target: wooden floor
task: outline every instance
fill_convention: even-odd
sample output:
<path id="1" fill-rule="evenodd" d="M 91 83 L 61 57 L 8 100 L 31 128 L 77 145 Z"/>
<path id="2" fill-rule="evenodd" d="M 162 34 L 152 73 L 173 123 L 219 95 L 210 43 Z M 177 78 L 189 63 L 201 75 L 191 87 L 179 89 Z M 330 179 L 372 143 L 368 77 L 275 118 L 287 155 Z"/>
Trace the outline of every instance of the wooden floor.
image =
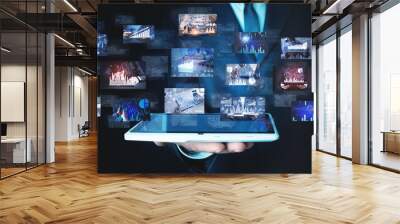
<path id="1" fill-rule="evenodd" d="M 382 152 L 379 150 L 374 150 L 373 155 L 373 160 L 374 164 L 375 164 L 393 169 L 398 170 L 400 170 L 400 154 L 397 154 L 389 152 Z"/>
<path id="2" fill-rule="evenodd" d="M 3 177 L 7 177 L 13 175 L 17 173 L 22 172 L 26 170 L 25 167 L 21 168 L 17 167 L 19 168 L 0 168 L 1 169 L 1 173 L 2 177 L 1 175 L 2 179 Z"/>
<path id="3" fill-rule="evenodd" d="M 353 165 L 348 161 L 318 152 L 313 153 L 313 175 L 235 175 L 203 176 L 170 176 L 114 174 L 100 175 L 96 173 L 96 139 L 92 137 L 80 141 L 57 145 L 57 163 L 40 167 L 7 179 L 0 181 L 0 223 L 147 223 L 299 223 L 400 223 L 400 175 L 372 167 Z"/>

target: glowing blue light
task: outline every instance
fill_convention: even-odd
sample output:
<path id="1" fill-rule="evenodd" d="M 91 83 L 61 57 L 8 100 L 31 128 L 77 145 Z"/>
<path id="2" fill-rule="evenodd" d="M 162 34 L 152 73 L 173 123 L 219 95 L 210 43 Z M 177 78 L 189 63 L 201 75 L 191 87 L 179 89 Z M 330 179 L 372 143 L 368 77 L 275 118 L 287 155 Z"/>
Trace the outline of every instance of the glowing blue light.
<path id="1" fill-rule="evenodd" d="M 243 35 L 245 36 L 241 36 L 243 37 L 241 38 L 243 43 L 247 43 L 250 39 L 251 38 L 247 35 Z"/>
<path id="2" fill-rule="evenodd" d="M 140 99 L 139 102 L 139 107 L 142 109 L 148 109 L 150 106 L 150 101 L 146 98 L 142 98 L 144 99 Z"/>

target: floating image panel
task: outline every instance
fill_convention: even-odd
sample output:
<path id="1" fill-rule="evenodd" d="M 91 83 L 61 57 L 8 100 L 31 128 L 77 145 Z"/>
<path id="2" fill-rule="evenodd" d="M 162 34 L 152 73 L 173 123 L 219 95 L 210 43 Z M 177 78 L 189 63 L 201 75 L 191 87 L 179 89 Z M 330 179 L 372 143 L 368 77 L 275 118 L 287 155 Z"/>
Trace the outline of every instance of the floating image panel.
<path id="1" fill-rule="evenodd" d="M 100 34 L 100 32 L 97 36 L 97 54 L 98 56 L 102 56 L 107 55 L 107 48 L 108 42 L 108 38 L 106 34 Z"/>
<path id="2" fill-rule="evenodd" d="M 137 122 L 146 120 L 150 120 L 150 113 L 153 107 L 158 104 L 157 100 L 151 96 L 136 96 L 124 97 L 113 95 L 102 96 L 101 100 L 102 106 L 101 110 L 104 110 L 108 120 L 108 124 L 110 128 L 129 128 L 133 124 Z"/>
<path id="3" fill-rule="evenodd" d="M 311 38 L 307 38 L 297 37 L 293 38 L 285 37 L 286 38 L 281 38 L 281 59 L 311 59 L 311 52 L 312 42 Z"/>
<path id="4" fill-rule="evenodd" d="M 171 51 L 171 61 L 172 77 L 212 77 L 214 70 L 214 50 L 211 48 L 172 48 Z"/>
<path id="5" fill-rule="evenodd" d="M 145 120 L 149 120 L 150 116 L 149 117 L 150 112 L 149 107 L 150 109 L 150 103 L 149 99 L 145 98 L 141 98 L 143 99 L 128 99 L 118 101 L 113 104 L 113 114 L 112 116 L 114 121 L 119 122 L 138 121 Z"/>
<path id="6" fill-rule="evenodd" d="M 313 101 L 308 101 L 302 100 L 304 101 L 295 101 L 292 105 L 292 121 L 297 122 L 312 122 L 313 120 L 314 109 L 314 105 Z"/>
<path id="7" fill-rule="evenodd" d="M 211 35 L 216 34 L 217 30 L 217 14 L 179 14 L 179 35 L 197 36 L 200 35 Z"/>
<path id="8" fill-rule="evenodd" d="M 239 86 L 246 85 L 253 86 L 257 85 L 260 81 L 261 78 L 258 64 L 227 64 L 226 67 L 226 85 Z"/>
<path id="9" fill-rule="evenodd" d="M 165 88 L 164 93 L 165 91 L 165 113 L 184 114 L 203 114 L 205 111 L 204 100 L 205 102 L 204 93 L 204 88 Z"/>
<path id="10" fill-rule="evenodd" d="M 222 97 L 220 105 L 221 120 L 253 120 L 265 115 L 265 97 Z"/>
<path id="11" fill-rule="evenodd" d="M 263 54 L 267 52 L 267 36 L 266 32 L 238 32 L 237 34 L 236 32 L 235 45 L 235 51 L 236 53 L 249 54 Z"/>
<path id="12" fill-rule="evenodd" d="M 111 62 L 102 64 L 105 66 L 101 69 L 100 73 L 102 80 L 102 88 L 117 88 L 138 89 L 146 89 L 146 78 L 145 74 L 144 63 L 139 61 L 130 62 L 126 61 L 115 61 Z"/>
<path id="13" fill-rule="evenodd" d="M 310 75 L 305 63 L 287 63 L 283 65 L 282 66 L 276 75 L 277 75 L 277 81 L 278 89 L 283 90 L 305 90 L 309 88 L 310 84 Z"/>
<path id="14" fill-rule="evenodd" d="M 123 42 L 124 44 L 135 43 L 143 43 L 147 41 L 152 40 L 156 37 L 155 36 L 154 26 L 150 25 L 124 25 L 123 28 Z"/>

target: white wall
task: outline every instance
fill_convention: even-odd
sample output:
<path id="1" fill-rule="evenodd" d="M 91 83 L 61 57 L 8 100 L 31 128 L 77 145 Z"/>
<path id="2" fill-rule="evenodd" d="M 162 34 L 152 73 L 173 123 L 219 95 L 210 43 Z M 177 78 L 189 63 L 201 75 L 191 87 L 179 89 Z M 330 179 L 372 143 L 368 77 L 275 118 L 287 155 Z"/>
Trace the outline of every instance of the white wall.
<path id="1" fill-rule="evenodd" d="M 66 141 L 70 138 L 68 137 L 69 129 L 68 118 L 69 116 L 69 94 L 68 96 L 69 90 L 69 68 L 65 67 L 56 67 L 55 70 L 55 141 Z"/>
<path id="2" fill-rule="evenodd" d="M 24 65 L 14 64 L 10 64 L 6 65 L 2 65 L 1 68 L 1 81 L 12 81 L 25 82 L 26 68 L 24 63 Z M 7 126 L 7 136 L 10 137 L 25 137 L 25 123 L 23 122 L 19 122 L 15 123 L 8 123 Z M 7 110 L 7 108 L 1 108 L 1 110 Z"/>
<path id="3" fill-rule="evenodd" d="M 8 82 L 23 82 L 27 83 L 27 103 L 29 108 L 27 108 L 28 128 L 28 138 L 30 133 L 30 126 L 34 131 L 36 138 L 36 126 L 37 116 L 36 112 L 37 102 L 36 84 L 37 80 L 33 79 L 32 76 L 33 74 L 36 78 L 36 66 L 29 66 L 25 67 L 25 64 L 5 64 L 1 66 L 1 81 Z M 7 133 L 9 137 L 25 137 L 25 122 L 14 122 L 12 123 L 8 123 L 7 128 Z M 28 72 L 28 84 L 25 80 L 26 76 L 26 72 Z M 7 110 L 9 108 L 0 108 L 3 110 Z"/>
<path id="4" fill-rule="evenodd" d="M 79 137 L 78 129 L 78 125 L 83 125 L 85 121 L 88 121 L 88 78 L 76 68 L 68 67 L 56 67 L 56 80 L 55 87 L 56 85 L 55 98 L 55 124 L 56 128 L 55 137 L 55 141 L 68 141 L 76 139 Z"/>
<path id="5" fill-rule="evenodd" d="M 88 77 L 86 76 L 82 76 L 82 73 L 79 72 L 78 75 L 76 74 L 77 70 L 74 70 L 75 73 L 74 77 L 74 81 L 73 86 L 74 84 L 73 92 L 74 96 L 72 96 L 74 101 L 72 105 L 75 105 L 72 109 L 71 132 L 72 138 L 78 138 L 79 136 L 78 129 L 78 125 L 83 125 L 86 120 L 87 122 L 89 117 L 88 114 L 88 105 L 89 107 L 88 98 Z"/>

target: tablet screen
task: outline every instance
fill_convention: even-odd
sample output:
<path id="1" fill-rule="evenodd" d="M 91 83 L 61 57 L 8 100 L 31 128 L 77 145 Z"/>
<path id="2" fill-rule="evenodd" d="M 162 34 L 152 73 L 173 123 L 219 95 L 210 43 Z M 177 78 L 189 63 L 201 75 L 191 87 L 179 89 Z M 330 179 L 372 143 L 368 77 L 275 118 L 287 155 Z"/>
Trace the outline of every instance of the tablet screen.
<path id="1" fill-rule="evenodd" d="M 274 129 L 269 115 L 263 116 L 253 120 L 221 120 L 221 114 L 198 114 L 194 115 L 190 114 L 151 114 L 151 120 L 140 122 L 135 128 L 130 131 L 134 132 L 157 133 L 274 133 Z"/>

